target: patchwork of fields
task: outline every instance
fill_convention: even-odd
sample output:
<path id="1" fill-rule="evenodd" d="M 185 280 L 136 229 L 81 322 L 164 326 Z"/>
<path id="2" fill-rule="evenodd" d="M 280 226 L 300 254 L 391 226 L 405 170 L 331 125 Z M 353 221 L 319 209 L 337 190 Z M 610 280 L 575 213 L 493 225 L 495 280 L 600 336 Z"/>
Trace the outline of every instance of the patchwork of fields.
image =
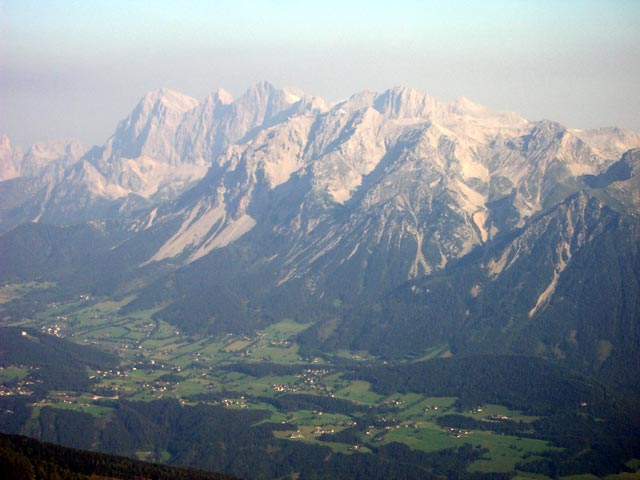
<path id="1" fill-rule="evenodd" d="M 323 446 L 342 454 L 369 454 L 373 448 L 398 442 L 418 451 L 431 452 L 469 444 L 487 451 L 469 466 L 468 472 L 516 472 L 517 463 L 541 459 L 541 453 L 563 450 L 544 440 L 500 432 L 499 424 L 518 423 L 521 432 L 538 418 L 500 405 L 486 404 L 462 410 L 454 397 L 436 397 L 410 392 L 398 392 L 388 395 L 376 392 L 371 383 L 349 374 L 363 365 L 381 365 L 383 361 L 355 352 L 341 351 L 334 357 L 308 358 L 301 355 L 294 337 L 310 326 L 285 319 L 251 336 L 228 334 L 218 337 L 188 336 L 154 315 L 159 309 L 121 315 L 120 308 L 131 300 L 101 301 L 85 296 L 76 301 L 49 305 L 31 318 L 14 319 L 1 325 L 32 329 L 116 354 L 119 364 L 115 368 L 86 370 L 91 383 L 87 391 L 51 391 L 35 403 L 32 423 L 36 423 L 38 412 L 44 407 L 85 412 L 95 417 L 106 417 L 113 412 L 106 400 L 149 401 L 172 398 L 184 405 L 210 404 L 232 409 L 262 410 L 269 413 L 264 422 L 281 424 L 274 436 L 282 440 Z M 9 387 L 28 383 L 32 371 L 25 365 L 5 365 L 0 372 L 0 379 L 7 395 L 13 394 Z M 463 428 L 450 426 L 447 422 L 451 415 L 469 417 L 487 428 Z M 0 289 L 0 297 L 6 302 L 35 286 L 6 286 Z M 451 356 L 447 344 L 431 348 L 422 359 Z M 545 478 L 540 475 L 518 472 L 519 478 Z M 140 452 L 141 458 L 150 459 L 147 452 Z"/>

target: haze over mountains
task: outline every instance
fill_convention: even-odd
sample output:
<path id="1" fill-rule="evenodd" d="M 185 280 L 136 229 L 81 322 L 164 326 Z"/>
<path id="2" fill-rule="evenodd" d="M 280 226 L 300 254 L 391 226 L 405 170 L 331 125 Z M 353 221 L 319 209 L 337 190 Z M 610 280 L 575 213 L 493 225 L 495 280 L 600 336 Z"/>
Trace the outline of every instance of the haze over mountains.
<path id="1" fill-rule="evenodd" d="M 280 89 L 263 81 L 235 100 L 222 89 L 202 101 L 164 88 L 146 95 L 103 146 L 86 149 L 77 142 L 33 146 L 25 154 L 13 148 L 5 136 L 0 145 L 0 251 L 3 281 L 46 279 L 59 281 L 67 295 L 83 292 L 136 296 L 126 309 L 163 305 L 159 315 L 188 331 L 251 331 L 286 315 L 316 322 L 300 339 L 307 350 L 353 348 L 388 356 L 416 354 L 437 343 L 449 343 L 454 354 L 489 351 L 525 353 L 552 358 L 635 389 L 640 388 L 640 255 L 640 188 L 640 134 L 618 128 L 578 131 L 548 120 L 532 122 L 513 113 L 493 111 L 464 98 L 446 104 L 413 89 L 397 87 L 381 93 L 361 92 L 333 106 L 293 89 Z"/>

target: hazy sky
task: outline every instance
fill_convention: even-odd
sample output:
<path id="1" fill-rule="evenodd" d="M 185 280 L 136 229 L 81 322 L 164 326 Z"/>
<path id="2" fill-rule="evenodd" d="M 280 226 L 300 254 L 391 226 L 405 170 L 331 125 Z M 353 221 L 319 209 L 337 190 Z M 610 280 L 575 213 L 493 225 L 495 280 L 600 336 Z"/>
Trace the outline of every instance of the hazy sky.
<path id="1" fill-rule="evenodd" d="M 298 0 L 124 1 L 0 0 L 0 129 L 22 146 L 41 140 L 75 136 L 90 145 L 103 143 L 146 92 L 165 86 L 201 99 L 220 86 L 236 96 L 258 80 L 267 80 L 278 86 L 295 86 L 331 101 L 345 98 L 360 90 L 380 91 L 396 85 L 415 87 L 443 101 L 463 96 L 493 108 L 515 111 L 533 120 L 547 118 L 578 128 L 614 125 L 640 130 L 640 0 L 471 1 L 467 2 L 411 0 L 368 1 Z"/>

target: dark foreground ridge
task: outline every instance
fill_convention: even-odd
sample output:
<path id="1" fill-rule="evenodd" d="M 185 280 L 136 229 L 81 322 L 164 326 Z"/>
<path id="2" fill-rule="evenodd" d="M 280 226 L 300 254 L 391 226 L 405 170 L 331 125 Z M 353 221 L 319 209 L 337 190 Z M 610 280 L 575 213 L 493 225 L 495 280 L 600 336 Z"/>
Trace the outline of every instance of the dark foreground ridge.
<path id="1" fill-rule="evenodd" d="M 188 468 L 173 467 L 134 460 L 123 457 L 69 448 L 42 442 L 21 436 L 0 434 L 0 470 L 5 478 L 15 480 L 23 480 L 36 478 L 42 480 L 79 480 L 99 477 L 114 480 L 126 479 L 199 480 L 233 480 L 235 477 Z"/>

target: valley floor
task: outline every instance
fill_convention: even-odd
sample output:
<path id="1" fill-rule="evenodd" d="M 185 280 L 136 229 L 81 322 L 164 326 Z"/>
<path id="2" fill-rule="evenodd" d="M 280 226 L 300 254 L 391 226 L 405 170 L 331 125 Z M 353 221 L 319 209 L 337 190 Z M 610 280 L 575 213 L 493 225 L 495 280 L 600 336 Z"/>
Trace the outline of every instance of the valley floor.
<path id="1" fill-rule="evenodd" d="M 285 319 L 251 335 L 189 336 L 153 315 L 157 310 L 122 315 L 119 308 L 130 300 L 111 301 L 84 295 L 74 301 L 49 304 L 29 318 L 6 322 L 0 326 L 24 329 L 21 336 L 38 342 L 39 335 L 55 336 L 82 345 L 89 345 L 117 356 L 117 364 L 107 368 L 86 367 L 88 385 L 84 390 L 40 389 L 36 379 L 37 367 L 0 357 L 0 394 L 4 407 L 0 417 L 11 417 L 10 401 L 23 398 L 30 414 L 23 422 L 1 421 L 4 430 L 53 440 L 73 446 L 83 446 L 81 438 L 47 431 L 45 416 L 60 425 L 74 421 L 59 412 L 82 413 L 81 421 L 95 429 L 120 417 L 122 401 L 138 412 L 142 401 L 152 405 L 169 399 L 194 412 L 202 406 L 237 412 L 242 422 L 247 421 L 241 412 L 260 412 L 248 425 L 271 438 L 250 439 L 256 444 L 279 448 L 282 443 L 310 448 L 322 447 L 325 455 L 352 456 L 383 455 L 397 443 L 429 456 L 454 451 L 459 463 L 452 469 L 471 478 L 490 473 L 503 474 L 504 478 L 535 479 L 558 477 L 575 480 L 596 478 L 586 465 L 579 476 L 562 475 L 562 469 L 548 466 L 548 459 L 559 458 L 568 451 L 562 433 L 547 437 L 540 429 L 544 415 L 494 403 L 469 404 L 456 397 L 402 389 L 388 393 L 359 370 L 385 367 L 387 362 L 364 353 L 343 351 L 310 359 L 301 354 L 294 337 L 310 326 Z M 221 471 L 242 476 L 248 471 L 229 462 L 206 461 L 186 456 L 175 445 L 131 440 L 126 446 L 106 441 L 104 432 L 92 435 L 93 443 L 86 446 L 157 462 L 188 463 L 199 468 L 222 467 Z M 640 478 L 640 460 L 627 459 L 626 472 L 594 472 L 610 480 Z M 0 288 L 0 298 L 6 303 L 41 285 L 13 285 Z M 447 345 L 436 345 L 413 363 L 451 356 Z M 585 418 L 593 414 L 586 400 L 571 413 Z M 294 463 L 287 475 L 294 475 L 305 468 Z M 439 477 L 436 460 L 428 474 Z M 415 457 L 414 463 L 424 463 L 428 457 Z M 153 421 L 164 422 L 159 412 Z M 461 448 L 473 448 L 465 453 Z"/>

